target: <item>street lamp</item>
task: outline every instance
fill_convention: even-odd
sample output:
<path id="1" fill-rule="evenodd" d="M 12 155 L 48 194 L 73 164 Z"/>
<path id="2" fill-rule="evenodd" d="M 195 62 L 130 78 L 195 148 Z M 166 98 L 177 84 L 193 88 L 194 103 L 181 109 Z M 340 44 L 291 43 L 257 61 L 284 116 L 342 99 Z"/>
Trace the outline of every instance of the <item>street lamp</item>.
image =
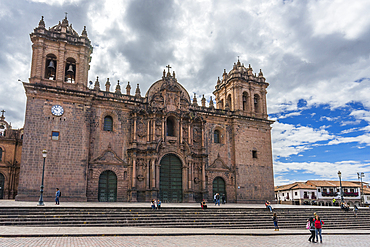
<path id="1" fill-rule="evenodd" d="M 341 173 L 342 172 L 338 171 L 338 174 L 340 182 L 340 190 L 341 202 L 341 206 L 343 202 L 343 195 L 342 188 L 341 177 Z"/>
<path id="2" fill-rule="evenodd" d="M 39 202 L 38 202 L 37 206 L 44 206 L 43 197 L 44 180 L 44 176 L 45 164 L 45 160 L 47 156 L 47 151 L 45 150 L 42 151 L 43 159 L 43 165 L 42 176 L 42 180 L 41 185 Z"/>
<path id="3" fill-rule="evenodd" d="M 363 206 L 363 187 L 362 178 L 366 176 L 364 174 L 362 171 L 361 173 L 357 173 L 358 177 L 358 179 L 361 179 L 361 188 L 360 192 L 361 200 L 361 206 Z"/>

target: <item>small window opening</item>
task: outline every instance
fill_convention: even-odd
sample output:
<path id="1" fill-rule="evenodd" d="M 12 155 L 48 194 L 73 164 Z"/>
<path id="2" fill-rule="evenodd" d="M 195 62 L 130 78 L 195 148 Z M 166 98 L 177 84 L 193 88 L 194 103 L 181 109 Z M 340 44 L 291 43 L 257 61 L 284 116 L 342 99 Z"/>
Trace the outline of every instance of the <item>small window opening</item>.
<path id="1" fill-rule="evenodd" d="M 53 131 L 52 132 L 52 140 L 59 140 L 59 132 Z"/>
<path id="2" fill-rule="evenodd" d="M 254 108 L 256 113 L 260 112 L 260 108 L 259 110 L 260 106 L 259 100 L 260 102 L 260 100 L 258 95 L 255 95 L 254 98 Z"/>
<path id="3" fill-rule="evenodd" d="M 253 158 L 257 158 L 257 151 L 256 150 L 252 150 L 252 154 Z"/>
<path id="4" fill-rule="evenodd" d="M 0 161 L 2 161 L 2 156 L 3 152 L 2 148 L 0 148 Z"/>
<path id="5" fill-rule="evenodd" d="M 243 111 L 247 111 L 247 94 L 245 91 L 243 94 L 242 100 L 243 98 Z"/>
<path id="6" fill-rule="evenodd" d="M 111 116 L 106 116 L 104 119 L 104 125 L 103 130 L 106 131 L 113 131 L 113 120 Z"/>
<path id="7" fill-rule="evenodd" d="M 175 128 L 174 124 L 175 126 L 174 119 L 172 117 L 168 117 L 167 120 L 167 136 L 175 136 Z"/>
<path id="8" fill-rule="evenodd" d="M 56 80 L 56 76 L 57 60 L 56 56 L 52 54 L 51 54 L 46 57 L 45 70 L 45 78 L 51 80 Z"/>
<path id="9" fill-rule="evenodd" d="M 220 143 L 220 131 L 219 130 L 215 130 L 214 133 L 214 143 Z"/>
<path id="10" fill-rule="evenodd" d="M 75 83 L 76 67 L 76 62 L 73 58 L 69 58 L 66 60 L 65 73 L 65 82 L 70 83 Z"/>

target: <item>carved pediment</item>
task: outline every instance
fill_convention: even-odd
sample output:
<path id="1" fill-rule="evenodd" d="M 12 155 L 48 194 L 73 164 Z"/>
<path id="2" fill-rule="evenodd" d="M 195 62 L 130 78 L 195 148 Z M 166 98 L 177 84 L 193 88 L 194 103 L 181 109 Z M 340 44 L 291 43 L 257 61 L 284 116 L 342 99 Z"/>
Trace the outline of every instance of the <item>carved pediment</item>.
<path id="1" fill-rule="evenodd" d="M 217 158 L 213 163 L 212 165 L 207 168 L 207 170 L 220 171 L 228 171 L 232 170 L 227 166 L 224 163 L 221 158 Z"/>
<path id="2" fill-rule="evenodd" d="M 115 152 L 109 149 L 105 151 L 104 151 L 102 155 L 93 160 L 93 163 L 98 164 L 102 164 L 119 165 L 124 165 L 126 166 L 125 162 L 120 158 L 119 158 Z"/>

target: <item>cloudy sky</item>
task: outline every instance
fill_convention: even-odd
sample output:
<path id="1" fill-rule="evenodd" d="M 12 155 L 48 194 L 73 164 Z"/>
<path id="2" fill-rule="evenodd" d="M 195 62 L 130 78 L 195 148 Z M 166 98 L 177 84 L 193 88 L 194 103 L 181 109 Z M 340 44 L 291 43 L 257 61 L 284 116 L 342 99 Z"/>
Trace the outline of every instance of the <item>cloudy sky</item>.
<path id="1" fill-rule="evenodd" d="M 0 110 L 6 110 L 5 116 L 14 128 L 21 128 L 23 124 L 26 98 L 22 85 L 18 80 L 27 81 L 30 73 L 31 51 L 30 35 L 43 15 L 47 28 L 56 25 L 68 12 L 68 20 L 79 34 L 85 25 L 94 48 L 89 79 L 93 81 L 99 76 L 102 86 L 108 76 L 113 84 L 130 81 L 133 86 L 139 83 L 143 96 L 152 83 L 161 78 L 163 70 L 167 64 L 171 65 L 180 83 L 192 94 L 211 96 L 218 77 L 222 75 L 224 69 L 230 70 L 239 57 L 242 63 L 251 65 L 255 72 L 261 69 L 270 85 L 268 89 L 268 112 L 271 120 L 276 120 L 272 130 L 275 185 L 311 179 L 338 179 L 336 171 L 341 170 L 344 180 L 357 180 L 357 172 L 364 172 L 366 182 L 370 175 L 370 20 L 370 0 L 327 0 L 305 1 L 296 0 L 236 1 L 168 1 L 134 0 L 130 1 L 46 0 L 11 1 L 0 0 Z"/>

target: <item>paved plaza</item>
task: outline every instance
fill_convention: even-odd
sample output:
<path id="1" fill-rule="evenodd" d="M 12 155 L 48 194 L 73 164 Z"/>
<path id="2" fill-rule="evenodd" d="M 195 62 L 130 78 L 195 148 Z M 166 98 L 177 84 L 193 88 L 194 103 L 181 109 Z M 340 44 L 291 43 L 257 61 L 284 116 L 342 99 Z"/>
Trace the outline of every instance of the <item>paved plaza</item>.
<path id="1" fill-rule="evenodd" d="M 5 247 L 26 247 L 30 246 L 37 247 L 95 247 L 108 246 L 112 247 L 135 246 L 149 246 L 153 247 L 170 246 L 186 247 L 193 246 L 243 246 L 319 246 L 344 246 L 348 247 L 355 246 L 368 246 L 369 242 L 369 235 L 323 235 L 323 244 L 313 244 L 307 241 L 308 235 L 306 236 L 302 235 L 298 236 L 214 236 L 210 235 L 204 236 L 135 236 L 113 237 L 64 237 L 10 238 L 0 238 L 0 246 Z"/>

